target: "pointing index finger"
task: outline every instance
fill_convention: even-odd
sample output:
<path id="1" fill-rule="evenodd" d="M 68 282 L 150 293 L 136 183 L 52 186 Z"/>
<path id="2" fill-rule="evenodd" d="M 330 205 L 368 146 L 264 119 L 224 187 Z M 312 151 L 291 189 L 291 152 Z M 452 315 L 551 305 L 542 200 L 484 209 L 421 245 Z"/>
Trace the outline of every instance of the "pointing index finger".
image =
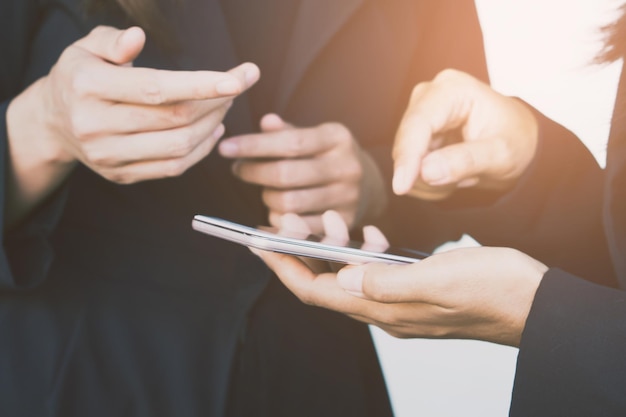
<path id="1" fill-rule="evenodd" d="M 416 115 L 407 115 L 403 120 L 396 136 L 393 150 L 394 162 L 393 189 L 396 194 L 400 195 L 405 194 L 410 191 L 419 174 L 422 159 L 427 152 L 432 133 L 426 122 L 420 117 Z"/>
<path id="2" fill-rule="evenodd" d="M 460 127 L 466 122 L 468 110 L 467 101 L 463 97 L 463 92 L 459 85 L 457 78 L 465 80 L 454 72 L 443 72 L 431 82 L 419 84 L 414 90 L 408 107 L 399 126 L 395 139 L 393 154 L 395 163 L 393 183 L 393 189 L 396 194 L 405 194 L 410 191 L 413 184 L 420 174 L 422 160 L 427 153 L 432 139 L 437 134 Z"/>

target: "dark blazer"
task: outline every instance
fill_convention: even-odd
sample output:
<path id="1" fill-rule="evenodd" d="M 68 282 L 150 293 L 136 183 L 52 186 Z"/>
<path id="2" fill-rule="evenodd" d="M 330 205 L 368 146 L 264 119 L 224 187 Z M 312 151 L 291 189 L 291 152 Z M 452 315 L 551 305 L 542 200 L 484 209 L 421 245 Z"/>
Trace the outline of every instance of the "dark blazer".
<path id="1" fill-rule="evenodd" d="M 596 233 L 601 232 L 609 248 L 610 264 L 616 274 L 619 290 L 590 283 L 560 269 L 550 269 L 540 285 L 522 338 L 514 387 L 511 411 L 511 416 L 622 416 L 626 414 L 626 299 L 626 158 L 626 73 L 622 72 L 617 103 L 613 118 L 608 148 L 607 165 L 605 173 L 593 164 L 566 166 L 553 159 L 564 171 L 563 175 L 579 173 L 589 179 L 560 189 L 562 195 L 581 195 L 593 200 L 575 207 L 568 206 L 564 209 L 571 228 L 586 227 L 590 223 L 594 225 L 596 212 L 601 216 L 602 223 Z M 561 149 L 553 149 L 552 137 L 542 137 L 546 151 L 565 155 L 582 146 L 574 140 L 561 143 Z M 583 253 L 571 253 L 584 259 L 592 266 L 596 265 L 593 257 Z M 557 200 L 545 206 L 548 212 L 559 212 L 559 204 Z M 583 278 L 604 281 L 603 276 L 579 275 Z M 597 274 L 602 275 L 603 268 L 599 264 Z M 529 183 L 539 180 L 533 175 Z M 584 233 L 576 238 L 585 239 Z"/>
<path id="2" fill-rule="evenodd" d="M 0 416 L 219 416 L 228 408 L 231 415 L 385 416 L 391 413 L 381 372 L 367 327 L 338 314 L 302 305 L 271 277 L 265 266 L 245 249 L 194 232 L 189 225 L 195 213 L 219 216 L 254 225 L 267 222 L 257 190 L 232 178 L 228 163 L 214 153 L 180 177 L 125 186 L 112 184 L 80 165 L 62 189 L 16 230 L 4 233 L 0 262 Z M 293 26 L 280 40 L 285 43 L 285 61 L 268 71 L 279 74 L 277 88 L 263 97 L 240 97 L 225 121 L 230 134 L 253 131 L 260 114 L 275 110 L 295 124 L 309 125 L 332 120 L 344 123 L 384 164 L 388 164 L 390 142 L 414 82 L 430 78 L 444 67 L 455 67 L 486 78 L 480 31 L 472 1 L 432 1 L 300 0 Z M 0 99 L 3 113 L 10 99 L 39 77 L 47 73 L 65 47 L 99 23 L 124 27 L 131 23 L 115 9 L 86 16 L 79 8 L 79 0 L 14 0 L 0 3 Z M 177 69 L 228 69 L 243 60 L 230 36 L 241 29 L 224 18 L 219 2 L 206 0 L 180 6 L 161 2 L 179 47 L 168 51 L 150 40 L 135 65 Z M 0 130 L 1 162 L 6 160 L 6 126 L 2 116 Z"/>

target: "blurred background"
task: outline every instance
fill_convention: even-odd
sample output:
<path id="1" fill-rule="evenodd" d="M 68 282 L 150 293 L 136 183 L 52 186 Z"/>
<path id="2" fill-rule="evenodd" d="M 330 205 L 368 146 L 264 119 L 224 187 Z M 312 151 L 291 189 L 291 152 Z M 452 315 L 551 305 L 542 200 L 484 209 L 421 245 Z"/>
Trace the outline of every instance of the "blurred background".
<path id="1" fill-rule="evenodd" d="M 490 75 L 493 87 L 504 94 L 517 96 L 527 101 L 545 114 L 573 131 L 589 148 L 603 167 L 605 160 L 605 149 L 621 63 L 602 66 L 592 64 L 593 56 L 602 46 L 599 28 L 615 17 L 615 12 L 624 0 L 476 0 L 483 31 Z M 376 328 L 371 329 L 381 360 L 395 412 L 397 417 L 421 416 L 434 417 L 470 416 L 491 417 L 507 416 L 518 349 L 473 341 L 441 340 L 402 340 L 393 338 Z M 476 244 L 469 236 L 445 247 Z"/>

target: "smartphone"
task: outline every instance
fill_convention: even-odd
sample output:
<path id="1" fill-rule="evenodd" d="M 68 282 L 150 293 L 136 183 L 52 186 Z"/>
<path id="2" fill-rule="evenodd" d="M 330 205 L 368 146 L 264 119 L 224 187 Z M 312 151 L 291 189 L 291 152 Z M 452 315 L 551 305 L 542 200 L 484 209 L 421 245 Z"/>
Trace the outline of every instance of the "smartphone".
<path id="1" fill-rule="evenodd" d="M 243 225 L 219 218 L 201 215 L 195 215 L 192 222 L 193 229 L 216 237 L 247 246 L 265 250 L 347 264 L 358 264 L 376 262 L 399 264 L 415 263 L 429 255 L 425 253 L 406 249 L 387 247 L 375 247 L 371 245 L 353 241 L 345 242 L 334 241 L 328 238 L 310 234 L 280 230 L 271 227 L 255 228 Z"/>

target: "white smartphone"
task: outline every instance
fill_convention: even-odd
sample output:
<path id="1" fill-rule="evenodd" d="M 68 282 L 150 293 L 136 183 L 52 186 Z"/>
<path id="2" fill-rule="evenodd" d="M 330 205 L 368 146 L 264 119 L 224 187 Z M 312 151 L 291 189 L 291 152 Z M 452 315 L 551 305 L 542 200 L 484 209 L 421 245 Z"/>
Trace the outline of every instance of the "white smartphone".
<path id="1" fill-rule="evenodd" d="M 268 227 L 262 229 L 250 227 L 219 218 L 201 215 L 195 215 L 192 224 L 193 229 L 214 236 L 243 245 L 265 250 L 347 264 L 358 264 L 376 262 L 403 264 L 414 263 L 428 256 L 428 254 L 413 250 L 387 247 L 377 247 L 359 242 L 350 241 L 345 243 L 333 241 L 327 238 L 295 232 L 278 231 L 277 229 Z"/>

